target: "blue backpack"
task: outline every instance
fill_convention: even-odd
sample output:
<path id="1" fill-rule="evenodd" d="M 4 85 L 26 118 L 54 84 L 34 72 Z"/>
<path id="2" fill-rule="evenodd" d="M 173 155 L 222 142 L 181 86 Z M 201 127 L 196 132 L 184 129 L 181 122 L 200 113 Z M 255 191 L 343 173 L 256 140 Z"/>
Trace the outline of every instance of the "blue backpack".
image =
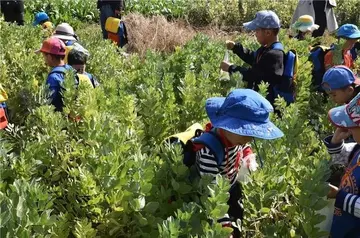
<path id="1" fill-rule="evenodd" d="M 325 73 L 325 65 L 324 60 L 325 56 L 329 51 L 333 49 L 333 46 L 329 47 L 319 45 L 315 45 L 310 51 L 309 59 L 313 66 L 312 71 L 312 84 L 315 90 L 316 91 L 320 92 L 324 92 L 324 91 L 322 87 L 322 83 L 323 77 Z"/>
<path id="2" fill-rule="evenodd" d="M 283 51 L 285 56 L 284 59 L 284 68 L 283 77 L 284 79 L 281 84 L 275 85 L 273 86 L 274 94 L 275 97 L 279 96 L 284 98 L 288 105 L 289 104 L 294 102 L 296 97 L 295 92 L 295 82 L 297 70 L 297 63 L 298 59 L 297 54 L 295 50 L 291 50 L 286 53 L 284 50 L 283 45 L 279 42 L 277 42 L 271 45 L 271 49 Z M 255 51 L 255 59 L 256 57 L 259 51 Z"/>
<path id="3" fill-rule="evenodd" d="M 166 139 L 167 142 L 171 144 L 179 144 L 182 146 L 184 155 L 183 162 L 186 166 L 190 167 L 195 164 L 196 160 L 196 152 L 205 147 L 209 149 L 215 157 L 219 166 L 221 165 L 225 156 L 225 147 L 218 135 L 216 133 L 214 129 L 203 131 L 201 124 L 195 123 L 184 132 L 173 135 Z"/>

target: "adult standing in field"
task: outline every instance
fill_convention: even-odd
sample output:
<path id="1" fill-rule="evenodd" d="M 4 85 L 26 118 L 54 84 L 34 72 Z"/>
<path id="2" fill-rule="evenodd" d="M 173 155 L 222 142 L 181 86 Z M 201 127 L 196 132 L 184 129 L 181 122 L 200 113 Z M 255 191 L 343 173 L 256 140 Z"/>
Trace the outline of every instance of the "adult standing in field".
<path id="1" fill-rule="evenodd" d="M 1 13 L 5 14 L 4 15 L 4 18 L 6 22 L 16 23 L 19 25 L 24 25 L 24 0 L 11 0 L 5 1 L 7 0 L 1 0 Z"/>
<path id="2" fill-rule="evenodd" d="M 315 37 L 322 36 L 326 28 L 330 32 L 334 32 L 338 27 L 337 21 L 334 12 L 334 7 L 336 7 L 336 0 L 299 0 L 297 7 L 292 19 L 292 24 L 294 24 L 299 17 L 303 15 L 308 15 L 312 16 L 315 20 L 315 24 L 319 25 L 319 28 L 313 32 L 312 36 Z"/>
<path id="3" fill-rule="evenodd" d="M 106 39 L 108 38 L 108 34 L 105 28 L 105 24 L 108 17 L 116 17 L 121 18 L 122 12 L 124 11 L 125 7 L 125 0 L 98 0 L 97 3 L 97 7 L 100 11 L 100 22 L 102 30 L 103 38 Z"/>

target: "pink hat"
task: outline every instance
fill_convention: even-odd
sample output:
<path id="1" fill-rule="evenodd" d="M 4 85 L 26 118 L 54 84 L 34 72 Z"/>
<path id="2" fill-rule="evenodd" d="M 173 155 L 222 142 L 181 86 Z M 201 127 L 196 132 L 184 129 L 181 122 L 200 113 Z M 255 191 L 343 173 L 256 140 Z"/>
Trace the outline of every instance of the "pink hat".
<path id="1" fill-rule="evenodd" d="M 51 37 L 45 40 L 44 40 L 40 49 L 36 51 L 36 53 L 43 52 L 41 53 L 46 53 L 54 55 L 63 56 L 65 56 L 66 47 L 64 43 L 59 39 L 55 37 Z"/>

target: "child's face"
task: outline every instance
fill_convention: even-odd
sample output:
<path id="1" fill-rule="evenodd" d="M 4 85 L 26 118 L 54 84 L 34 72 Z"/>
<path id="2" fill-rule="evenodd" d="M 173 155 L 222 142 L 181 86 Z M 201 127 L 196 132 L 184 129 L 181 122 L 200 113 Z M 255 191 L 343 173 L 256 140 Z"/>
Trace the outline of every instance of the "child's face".
<path id="1" fill-rule="evenodd" d="M 253 137 L 243 136 L 232 133 L 228 131 L 224 130 L 224 134 L 227 140 L 233 145 L 244 145 L 252 141 L 253 139 Z"/>
<path id="2" fill-rule="evenodd" d="M 274 35 L 271 30 L 267 29 L 257 29 L 255 32 L 256 37 L 258 42 L 263 46 L 266 45 L 273 40 Z"/>
<path id="3" fill-rule="evenodd" d="M 42 53 L 45 63 L 47 66 L 51 66 L 51 67 L 53 66 L 53 62 L 51 61 L 53 61 L 51 55 L 46 53 Z"/>
<path id="4" fill-rule="evenodd" d="M 349 102 L 351 100 L 354 93 L 354 88 L 351 86 L 350 86 L 343 89 L 338 89 L 329 91 L 328 93 L 332 101 L 333 101 L 338 104 L 345 104 Z"/>
<path id="5" fill-rule="evenodd" d="M 352 49 L 357 41 L 359 40 L 357 39 L 347 39 L 343 45 L 343 49 Z"/>

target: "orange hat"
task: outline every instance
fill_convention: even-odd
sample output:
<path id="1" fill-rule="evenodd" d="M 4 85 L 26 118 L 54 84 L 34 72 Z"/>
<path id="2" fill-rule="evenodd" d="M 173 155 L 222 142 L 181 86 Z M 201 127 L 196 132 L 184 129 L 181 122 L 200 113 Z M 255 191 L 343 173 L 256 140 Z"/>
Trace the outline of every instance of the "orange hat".
<path id="1" fill-rule="evenodd" d="M 51 37 L 45 40 L 44 40 L 40 49 L 36 51 L 36 53 L 43 52 L 41 53 L 46 53 L 54 55 L 63 56 L 65 56 L 66 48 L 65 44 L 59 39 L 55 37 Z"/>

